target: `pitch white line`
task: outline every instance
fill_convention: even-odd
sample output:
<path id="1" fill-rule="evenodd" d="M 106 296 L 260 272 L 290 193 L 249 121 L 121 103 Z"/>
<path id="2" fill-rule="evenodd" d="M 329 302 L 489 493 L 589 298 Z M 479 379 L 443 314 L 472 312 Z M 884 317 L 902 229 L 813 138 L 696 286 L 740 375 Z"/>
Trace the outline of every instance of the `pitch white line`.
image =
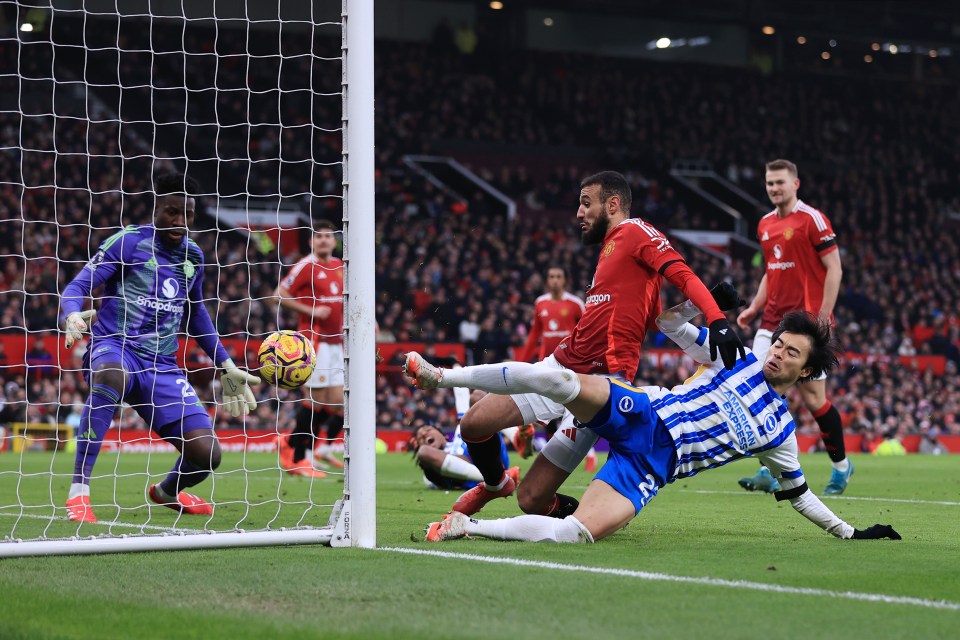
<path id="1" fill-rule="evenodd" d="M 960 502 L 948 501 L 939 501 L 912 499 L 904 499 L 873 497 L 863 497 L 836 495 L 820 495 L 820 499 L 865 501 L 884 502 L 904 503 L 928 505 L 960 506 Z M 750 496 L 752 492 L 742 491 L 712 490 L 698 490 L 682 489 L 675 492 L 707 494 L 737 495 Z"/>
<path id="2" fill-rule="evenodd" d="M 165 527 L 153 525 L 141 525 L 111 521 L 99 521 L 95 523 L 85 523 L 88 524 L 99 525 L 109 527 L 168 532 L 201 533 L 206 533 L 206 530 L 200 530 L 172 527 Z M 44 516 L 28 514 L 10 514 L 0 513 L 0 517 L 62 521 L 65 522 L 73 522 L 64 516 Z"/>
<path id="3" fill-rule="evenodd" d="M 784 586 L 754 582 L 704 577 L 692 577 L 623 569 L 593 567 L 582 565 L 571 565 L 549 562 L 418 549 L 399 547 L 382 547 L 377 550 L 399 553 L 509 565 L 628 577 L 652 581 L 673 582 L 792 594 L 907 605 L 936 609 L 960 611 L 960 603 L 941 600 L 929 600 L 911 597 L 880 594 L 835 591 L 822 589 Z"/>

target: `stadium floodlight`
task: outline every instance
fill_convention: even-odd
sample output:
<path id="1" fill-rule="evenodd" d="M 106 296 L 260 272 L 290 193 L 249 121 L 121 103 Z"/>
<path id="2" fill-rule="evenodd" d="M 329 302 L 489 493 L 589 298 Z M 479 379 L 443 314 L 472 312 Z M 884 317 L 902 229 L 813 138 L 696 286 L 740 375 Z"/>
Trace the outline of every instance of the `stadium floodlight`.
<path id="1" fill-rule="evenodd" d="M 12 98 L 0 106 L 0 128 L 15 134 L 4 143 L 1 216 L 0 261 L 20 268 L 23 276 L 0 294 L 7 359 L 0 364 L 6 400 L 23 406 L 0 462 L 0 557 L 299 544 L 375 547 L 375 424 L 373 0 L 342 0 L 342 6 L 322 10 L 314 3 L 247 3 L 150 3 L 151 14 L 139 3 L 114 5 L 54 2 L 48 24 L 26 39 L 0 34 L 0 44 L 16 58 L 16 74 L 0 75 Z M 344 466 L 323 479 L 292 476 L 280 465 L 275 440 L 288 430 L 302 396 L 262 383 L 256 411 L 232 422 L 224 412 L 218 384 L 191 367 L 181 386 L 198 390 L 197 402 L 211 415 L 222 448 L 222 463 L 194 490 L 213 505 L 213 515 L 188 515 L 155 503 L 150 486 L 168 474 L 176 451 L 122 404 L 90 474 L 90 504 L 99 521 L 70 520 L 65 504 L 73 479 L 80 414 L 65 417 L 87 397 L 80 354 L 67 350 L 57 324 L 60 291 L 88 263 L 94 271 L 99 245 L 128 226 L 153 222 L 153 179 L 171 171 L 184 172 L 199 182 L 198 211 L 249 207 L 261 220 L 272 205 L 278 221 L 253 233 L 199 220 L 189 234 L 203 253 L 203 302 L 232 358 L 241 366 L 270 330 L 285 329 L 271 293 L 295 260 L 279 215 L 298 208 L 306 214 L 299 230 L 304 242 L 319 219 L 333 219 L 343 230 Z M 171 305 L 179 284 L 169 277 L 144 304 L 153 310 Z M 180 334 L 181 358 L 197 348 L 196 336 Z M 42 363 L 29 351 L 34 347 L 51 352 Z"/>

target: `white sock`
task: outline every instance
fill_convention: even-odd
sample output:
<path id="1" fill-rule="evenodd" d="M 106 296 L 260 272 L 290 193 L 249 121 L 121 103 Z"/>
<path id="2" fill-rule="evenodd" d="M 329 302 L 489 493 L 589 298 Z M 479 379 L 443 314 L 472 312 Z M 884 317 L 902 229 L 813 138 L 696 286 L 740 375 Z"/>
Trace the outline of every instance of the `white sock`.
<path id="1" fill-rule="evenodd" d="M 577 373 L 563 369 L 548 369 L 530 364 L 518 362 L 506 362 L 498 364 L 472 366 L 455 369 L 444 369 L 440 387 L 469 387 L 503 395 L 534 393 L 544 396 L 561 404 L 565 404 L 575 399 L 580 391 L 580 383 Z"/>
<path id="2" fill-rule="evenodd" d="M 833 468 L 843 473 L 847 472 L 849 468 L 849 462 L 847 458 L 845 458 L 838 462 L 832 462 Z"/>
<path id="3" fill-rule="evenodd" d="M 72 483 L 70 487 L 68 495 L 68 499 L 73 499 L 79 496 L 90 496 L 90 490 L 89 485 L 81 483 Z"/>
<path id="4" fill-rule="evenodd" d="M 164 491 L 159 482 L 155 488 L 154 492 L 156 497 L 163 502 L 172 502 L 176 501 L 176 498 L 170 496 Z"/>
<path id="5" fill-rule="evenodd" d="M 318 445 L 316 449 L 316 454 L 322 458 L 328 456 L 332 454 L 332 447 L 329 443 L 325 442 Z"/>
<path id="6" fill-rule="evenodd" d="M 444 477 L 462 480 L 468 480 L 476 482 L 483 482 L 483 477 L 475 465 L 457 456 L 451 454 L 447 454 L 442 462 L 440 472 Z"/>
<path id="7" fill-rule="evenodd" d="M 500 540 L 539 542 L 590 543 L 595 542 L 588 530 L 572 515 L 562 519 L 538 515 L 524 515 L 511 518 L 491 520 L 477 520 L 468 518 L 465 527 L 467 535 Z"/>
<path id="8" fill-rule="evenodd" d="M 470 390 L 465 387 L 457 387 L 453 390 L 456 410 L 458 417 L 458 421 L 467 412 L 470 407 Z"/>

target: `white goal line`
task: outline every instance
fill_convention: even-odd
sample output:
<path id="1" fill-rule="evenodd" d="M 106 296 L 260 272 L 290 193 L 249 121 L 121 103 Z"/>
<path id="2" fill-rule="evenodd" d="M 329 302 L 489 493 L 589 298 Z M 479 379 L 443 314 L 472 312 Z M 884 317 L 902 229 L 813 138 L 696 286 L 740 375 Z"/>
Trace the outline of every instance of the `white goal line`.
<path id="1" fill-rule="evenodd" d="M 641 579 L 649 581 L 672 582 L 770 592 L 892 604 L 900 604 L 935 609 L 960 611 L 960 603 L 941 600 L 931 600 L 911 597 L 787 586 L 746 581 L 704 577 L 693 577 L 624 569 L 595 567 L 501 557 L 448 552 L 399 547 L 381 547 L 379 551 L 461 560 L 584 573 L 600 574 Z"/>

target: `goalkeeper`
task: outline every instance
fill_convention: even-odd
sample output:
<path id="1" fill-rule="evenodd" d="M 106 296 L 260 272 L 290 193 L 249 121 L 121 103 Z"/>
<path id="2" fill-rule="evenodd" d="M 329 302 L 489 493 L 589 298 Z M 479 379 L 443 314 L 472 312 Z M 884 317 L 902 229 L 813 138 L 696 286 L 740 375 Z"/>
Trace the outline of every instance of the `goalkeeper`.
<path id="1" fill-rule="evenodd" d="M 438 541 L 473 536 L 507 540 L 569 542 L 595 542 L 626 526 L 666 484 L 753 454 L 779 476 L 782 489 L 774 494 L 812 522 L 837 537 L 845 539 L 901 538 L 890 525 L 877 525 L 859 531 L 836 515 L 809 490 L 798 461 L 795 425 L 783 396 L 793 383 L 814 378 L 836 365 L 839 346 L 828 325 L 802 311 L 787 314 L 773 335 L 771 348 L 762 364 L 750 351 L 728 371 L 717 356 L 712 357 L 709 332 L 688 322 L 701 312 L 689 301 L 663 312 L 657 319 L 657 326 L 702 366 L 685 384 L 669 389 L 652 386 L 638 389 L 615 380 L 514 362 L 451 370 L 434 367 L 416 353 L 408 353 L 404 369 L 420 389 L 465 386 L 500 394 L 539 393 L 567 407 L 586 430 L 593 431 L 610 441 L 611 455 L 587 490 L 574 513 L 562 520 L 534 514 L 499 520 L 477 520 L 457 511 L 427 527 L 427 540 Z M 742 303 L 733 290 L 734 305 Z"/>
<path id="2" fill-rule="evenodd" d="M 155 185 L 154 224 L 131 225 L 104 241 L 95 255 L 63 291 L 60 314 L 64 317 L 67 349 L 80 339 L 92 319 L 92 340 L 84 360 L 91 392 L 81 415 L 73 478 L 66 504 L 70 521 L 97 522 L 90 500 L 90 478 L 106 432 L 122 401 L 130 404 L 151 428 L 181 453 L 172 469 L 160 483 L 150 486 L 148 496 L 154 502 L 186 514 L 211 515 L 214 507 L 202 498 L 185 491 L 203 481 L 220 464 L 221 450 L 209 417 L 175 358 L 178 348 L 178 333 L 185 320 L 188 332 L 221 369 L 224 409 L 236 417 L 254 411 L 256 404 L 250 385 L 260 379 L 238 369 L 226 353 L 202 300 L 204 256 L 198 245 L 187 236 L 195 217 L 197 182 L 178 173 L 159 177 Z M 88 296 L 103 286 L 99 312 L 81 311 Z"/>

